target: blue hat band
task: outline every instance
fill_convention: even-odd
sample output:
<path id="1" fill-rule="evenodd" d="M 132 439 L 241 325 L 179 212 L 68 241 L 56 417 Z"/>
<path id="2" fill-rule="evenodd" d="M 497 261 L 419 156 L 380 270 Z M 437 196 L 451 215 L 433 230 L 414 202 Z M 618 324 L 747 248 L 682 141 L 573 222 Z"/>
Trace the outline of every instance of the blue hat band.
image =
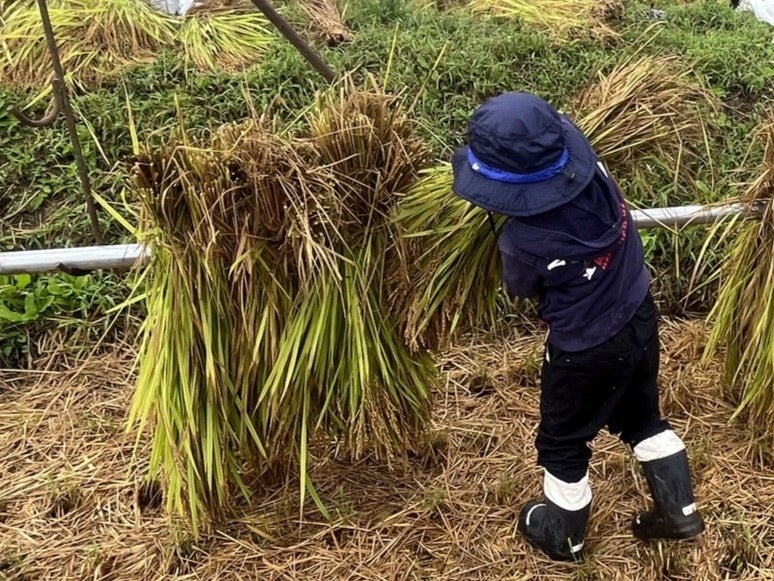
<path id="1" fill-rule="evenodd" d="M 510 172 L 487 165 L 477 158 L 470 148 L 468 148 L 467 157 L 472 170 L 484 177 L 488 179 L 500 182 L 516 184 L 526 184 L 544 182 L 554 177 L 563 171 L 569 162 L 569 152 L 567 148 L 564 149 L 559 159 L 551 165 L 536 172 L 525 174 Z"/>

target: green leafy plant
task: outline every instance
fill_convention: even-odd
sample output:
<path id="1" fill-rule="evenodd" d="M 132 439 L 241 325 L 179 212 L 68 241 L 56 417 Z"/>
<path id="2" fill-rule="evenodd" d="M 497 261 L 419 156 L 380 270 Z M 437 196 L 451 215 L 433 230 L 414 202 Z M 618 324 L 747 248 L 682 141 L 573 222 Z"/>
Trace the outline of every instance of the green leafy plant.
<path id="1" fill-rule="evenodd" d="M 29 351 L 31 337 L 47 326 L 82 325 L 84 321 L 102 313 L 114 305 L 121 295 L 117 290 L 115 279 L 105 276 L 73 276 L 65 274 L 50 275 L 35 275 L 0 276 L 0 354 L 8 365 L 12 365 Z"/>

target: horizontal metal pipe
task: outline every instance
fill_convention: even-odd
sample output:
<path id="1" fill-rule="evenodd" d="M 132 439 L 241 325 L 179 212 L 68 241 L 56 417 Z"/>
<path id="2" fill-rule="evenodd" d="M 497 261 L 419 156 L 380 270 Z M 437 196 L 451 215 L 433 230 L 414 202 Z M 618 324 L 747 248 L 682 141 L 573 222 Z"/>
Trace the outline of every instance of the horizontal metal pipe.
<path id="1" fill-rule="evenodd" d="M 99 269 L 125 269 L 144 264 L 150 257 L 151 249 L 138 244 L 126 244 L 124 245 L 102 246 L 10 252 L 0 253 L 0 274 L 40 273 L 60 270 L 66 272 L 89 271 Z M 632 211 L 632 218 L 639 229 L 679 227 L 690 225 L 712 223 L 722 219 L 740 215 L 745 219 L 758 218 L 762 215 L 762 206 L 748 206 L 740 204 L 723 206 L 686 206 Z"/>
<path id="2" fill-rule="evenodd" d="M 72 271 L 87 271 L 99 269 L 124 269 L 144 263 L 150 256 L 150 249 L 138 244 L 83 247 L 10 252 L 0 253 L 0 274 L 40 273 L 60 270 L 65 272 Z"/>
<path id="3" fill-rule="evenodd" d="M 639 229 L 682 227 L 692 225 L 712 223 L 735 216 L 742 215 L 747 219 L 760 218 L 763 211 L 763 205 L 747 205 L 738 203 L 722 206 L 683 206 L 642 210 L 632 210 L 632 216 L 633 220 Z"/>

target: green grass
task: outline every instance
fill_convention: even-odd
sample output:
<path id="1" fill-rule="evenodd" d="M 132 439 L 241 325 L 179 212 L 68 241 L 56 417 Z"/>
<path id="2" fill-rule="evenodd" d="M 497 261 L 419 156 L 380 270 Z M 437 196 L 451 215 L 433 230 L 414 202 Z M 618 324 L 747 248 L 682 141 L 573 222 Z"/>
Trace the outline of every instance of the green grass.
<path id="1" fill-rule="evenodd" d="M 718 131 L 712 145 L 711 160 L 717 180 L 704 179 L 705 187 L 675 189 L 669 172 L 655 171 L 646 191 L 626 175 L 617 176 L 632 202 L 649 199 L 664 205 L 715 201 L 738 193 L 735 183 L 750 176 L 738 168 L 756 168 L 756 150 L 745 163 L 751 133 L 774 102 L 774 47 L 769 26 L 755 21 L 751 13 L 736 13 L 723 2 L 711 1 L 680 5 L 660 0 L 653 6 L 668 11 L 668 20 L 655 26 L 643 16 L 647 6 L 628 2 L 619 41 L 603 42 L 587 38 L 561 44 L 513 19 L 483 19 L 454 8 L 442 9 L 401 0 L 355 0 L 348 5 L 347 24 L 355 36 L 350 44 L 318 49 L 337 71 L 356 70 L 358 78 L 370 73 L 385 80 L 388 91 L 405 91 L 414 101 L 413 112 L 436 157 L 444 161 L 464 139 L 468 116 L 483 99 L 505 90 L 529 90 L 541 94 L 560 107 L 567 107 L 596 70 L 608 71 L 618 62 L 635 52 L 678 55 L 688 61 L 729 108 L 716 116 Z M 192 135 L 246 117 L 251 106 L 259 110 L 270 107 L 287 126 L 297 124 L 300 110 L 308 106 L 323 82 L 287 42 L 275 42 L 266 47 L 260 64 L 239 74 L 197 72 L 186 65 L 179 53 L 161 52 L 153 62 L 122 73 L 101 88 L 74 96 L 94 190 L 120 208 L 126 180 L 125 158 L 132 153 L 128 100 L 139 137 L 145 143 L 162 143 L 177 120 L 178 107 L 185 112 L 185 126 Z M 91 235 L 63 121 L 43 130 L 23 127 L 4 111 L 9 104 L 24 104 L 34 95 L 0 87 L 0 210 L 4 217 L 0 226 L 0 251 L 87 244 Z M 704 312 L 716 293 L 711 285 L 686 301 L 690 271 L 701 246 L 701 230 L 676 236 L 666 231 L 645 234 L 652 271 L 657 275 L 656 290 L 666 310 L 692 309 Z M 103 211 L 100 219 L 111 244 L 130 240 L 129 234 Z M 76 320 L 84 316 L 77 301 L 68 306 L 62 302 L 61 313 Z M 104 275 L 93 275 L 86 286 L 102 289 Z M 108 292 L 122 294 L 121 284 L 109 278 Z M 299 12 L 283 8 L 297 25 L 304 25 Z M 27 349 L 16 334 L 13 349 Z M 38 103 L 31 112 L 41 114 L 46 105 Z M 7 322 L 0 325 L 0 334 L 7 333 Z"/>

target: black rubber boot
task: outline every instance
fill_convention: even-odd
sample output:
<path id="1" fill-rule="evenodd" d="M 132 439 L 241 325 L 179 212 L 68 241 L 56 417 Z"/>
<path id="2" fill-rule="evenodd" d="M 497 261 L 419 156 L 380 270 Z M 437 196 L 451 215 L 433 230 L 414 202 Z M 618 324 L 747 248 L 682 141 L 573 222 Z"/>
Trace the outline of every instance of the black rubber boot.
<path id="1" fill-rule="evenodd" d="M 590 511 L 591 502 L 583 508 L 577 511 L 564 510 L 549 500 L 531 501 L 524 506 L 519 517 L 517 529 L 524 536 L 530 544 L 539 549 L 555 561 L 582 561 L 584 557 L 583 544 Z"/>
<path id="2" fill-rule="evenodd" d="M 642 539 L 687 539 L 695 537 L 704 530 L 704 522 L 694 503 L 689 465 L 686 450 L 679 452 L 664 458 L 641 463 L 655 505 L 650 511 L 637 515 L 632 522 L 633 535 Z"/>

